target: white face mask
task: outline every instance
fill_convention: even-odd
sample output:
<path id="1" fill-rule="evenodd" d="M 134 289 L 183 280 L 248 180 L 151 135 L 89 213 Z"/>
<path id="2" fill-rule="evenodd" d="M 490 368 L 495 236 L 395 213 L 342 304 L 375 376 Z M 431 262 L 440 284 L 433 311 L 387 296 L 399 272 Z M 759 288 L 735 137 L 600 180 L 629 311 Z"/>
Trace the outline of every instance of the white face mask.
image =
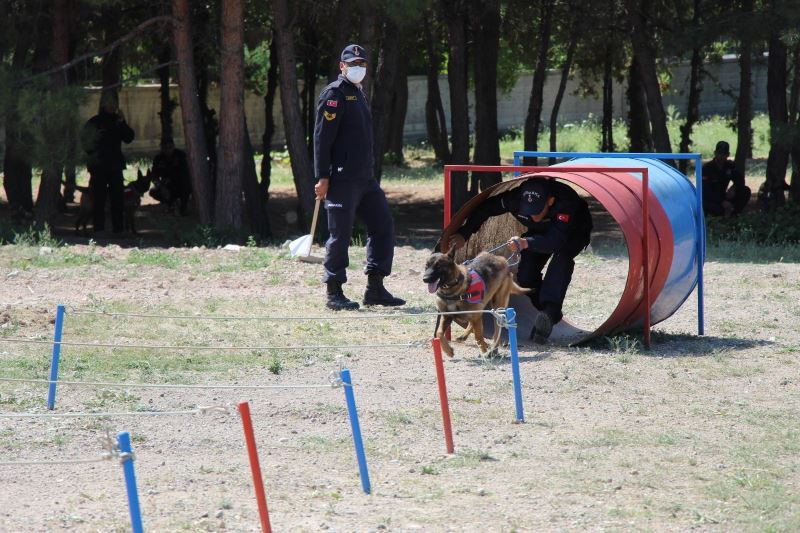
<path id="1" fill-rule="evenodd" d="M 346 68 L 345 75 L 346 77 L 351 83 L 358 84 L 363 80 L 366 74 L 366 68 L 363 66 L 349 66 Z"/>

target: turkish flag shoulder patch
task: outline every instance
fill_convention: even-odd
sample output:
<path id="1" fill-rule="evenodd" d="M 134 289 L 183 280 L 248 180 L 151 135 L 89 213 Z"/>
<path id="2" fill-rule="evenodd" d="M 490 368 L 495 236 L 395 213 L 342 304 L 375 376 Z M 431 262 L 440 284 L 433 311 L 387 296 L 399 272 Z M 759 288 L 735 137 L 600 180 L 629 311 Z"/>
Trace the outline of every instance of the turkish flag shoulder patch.
<path id="1" fill-rule="evenodd" d="M 332 99 L 328 99 L 326 103 L 327 106 L 335 108 L 338 107 L 338 103 L 337 100 Z"/>
<path id="2" fill-rule="evenodd" d="M 568 223 L 570 219 L 570 215 L 565 213 L 558 213 L 556 216 L 557 221 L 565 223 Z"/>

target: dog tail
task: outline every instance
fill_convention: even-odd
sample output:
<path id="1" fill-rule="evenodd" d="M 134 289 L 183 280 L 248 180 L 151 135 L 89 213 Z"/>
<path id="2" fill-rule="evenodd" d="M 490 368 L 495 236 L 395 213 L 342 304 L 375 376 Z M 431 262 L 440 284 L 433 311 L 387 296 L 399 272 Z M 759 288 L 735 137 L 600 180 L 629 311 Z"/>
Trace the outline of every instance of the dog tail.
<path id="1" fill-rule="evenodd" d="M 514 281 L 512 276 L 511 283 L 511 288 L 508 295 L 519 295 L 526 294 L 530 293 L 533 289 L 521 287 Z"/>

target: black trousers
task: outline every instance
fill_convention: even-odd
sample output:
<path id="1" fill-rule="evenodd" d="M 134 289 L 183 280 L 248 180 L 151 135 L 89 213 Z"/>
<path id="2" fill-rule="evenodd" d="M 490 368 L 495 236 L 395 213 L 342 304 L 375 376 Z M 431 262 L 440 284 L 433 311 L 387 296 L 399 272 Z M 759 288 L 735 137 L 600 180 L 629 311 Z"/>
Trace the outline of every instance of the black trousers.
<path id="1" fill-rule="evenodd" d="M 106 197 L 108 196 L 110 201 L 112 229 L 115 234 L 123 231 L 124 201 L 124 180 L 122 170 L 95 170 L 91 172 L 89 185 L 92 191 L 93 199 L 93 223 L 94 231 L 103 231 L 105 226 L 105 211 Z"/>
<path id="2" fill-rule="evenodd" d="M 751 189 L 747 186 L 743 187 L 738 187 L 734 188 L 734 198 L 730 201 L 733 207 L 732 214 L 736 215 L 742 212 L 747 205 L 751 197 Z M 721 198 L 714 197 L 704 194 L 703 203 L 703 209 L 706 215 L 715 216 L 725 216 L 725 211 L 722 203 L 725 198 L 724 194 Z"/>
<path id="3" fill-rule="evenodd" d="M 528 249 L 522 251 L 517 276 L 518 283 L 523 287 L 533 289 L 529 295 L 534 307 L 541 311 L 546 311 L 555 324 L 563 318 L 562 308 L 564 299 L 574 271 L 574 259 L 589 243 L 588 231 L 586 236 L 574 237 L 567 242 L 562 248 L 553 253 L 547 253 L 539 252 Z M 549 259 L 549 264 L 543 278 L 543 270 Z M 523 234 L 523 237 L 529 237 L 535 234 Z"/>
<path id="4" fill-rule="evenodd" d="M 336 281 L 344 284 L 347 280 L 346 268 L 350 265 L 348 251 L 356 217 L 366 225 L 368 237 L 366 245 L 367 261 L 365 273 L 376 273 L 386 276 L 391 273 L 395 241 L 393 221 L 384 192 L 375 180 L 354 183 L 343 181 L 331 183 L 325 202 L 330 235 L 326 243 L 323 282 Z"/>

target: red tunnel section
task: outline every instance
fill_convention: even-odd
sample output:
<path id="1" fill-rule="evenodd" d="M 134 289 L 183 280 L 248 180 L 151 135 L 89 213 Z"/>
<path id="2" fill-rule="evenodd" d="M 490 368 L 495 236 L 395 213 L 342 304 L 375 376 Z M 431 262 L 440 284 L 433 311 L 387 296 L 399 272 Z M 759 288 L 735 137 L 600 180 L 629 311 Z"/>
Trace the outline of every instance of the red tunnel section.
<path id="1" fill-rule="evenodd" d="M 583 330 L 577 337 L 569 339 L 569 344 L 578 344 L 596 337 L 629 329 L 643 325 L 645 314 L 643 224 L 642 180 L 640 176 L 621 172 L 589 172 L 582 170 L 578 172 L 548 170 L 525 174 L 515 179 L 499 183 L 483 191 L 464 205 L 452 218 L 442 234 L 442 242 L 447 242 L 451 234 L 460 227 L 474 208 L 488 198 L 515 188 L 528 179 L 555 178 L 576 185 L 593 197 L 605 208 L 620 227 L 626 243 L 629 258 L 627 279 L 619 302 L 609 317 L 594 331 Z M 674 247 L 671 225 L 664 210 L 653 193 L 649 191 L 648 202 L 648 224 L 649 300 L 651 305 L 658 297 L 666 282 L 672 262 Z"/>

